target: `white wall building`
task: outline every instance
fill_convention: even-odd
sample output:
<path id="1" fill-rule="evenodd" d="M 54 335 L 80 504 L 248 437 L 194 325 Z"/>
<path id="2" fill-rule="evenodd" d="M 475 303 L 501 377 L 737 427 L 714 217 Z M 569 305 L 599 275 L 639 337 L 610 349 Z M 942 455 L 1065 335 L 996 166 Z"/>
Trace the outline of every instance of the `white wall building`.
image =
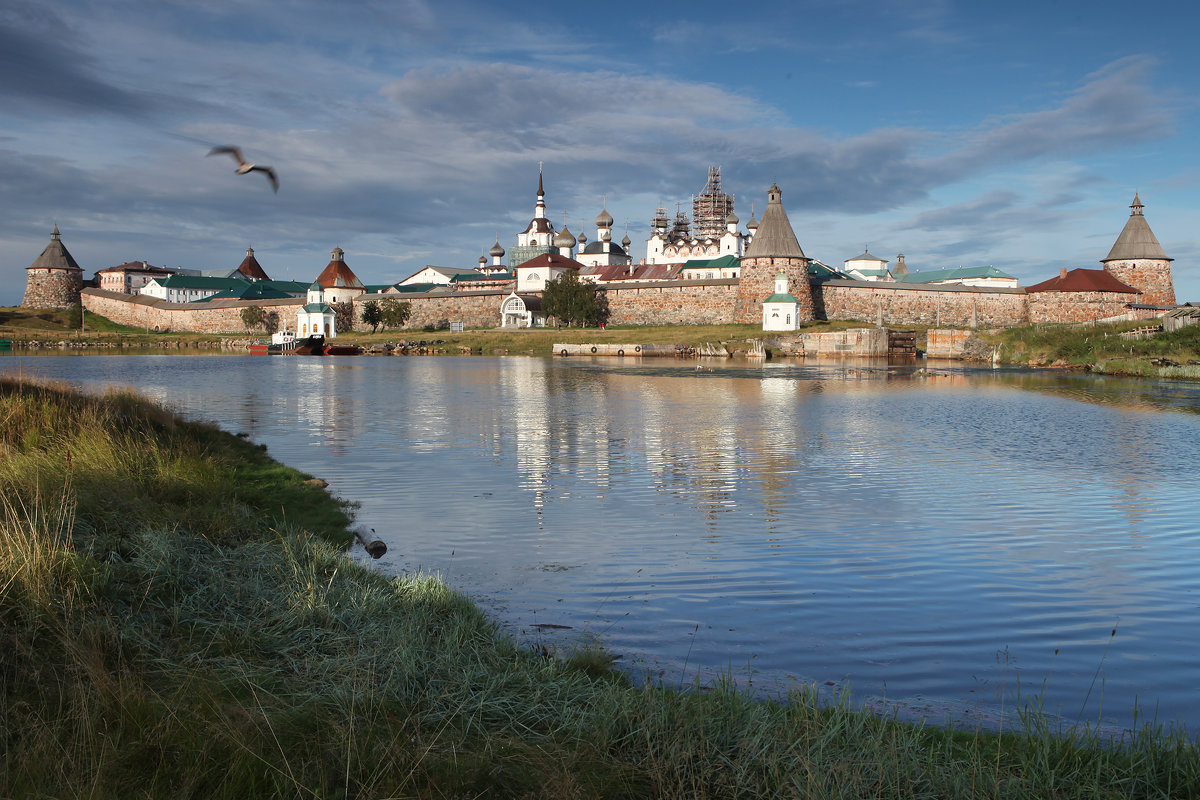
<path id="1" fill-rule="evenodd" d="M 789 279 L 785 272 L 781 270 L 775 280 L 774 291 L 763 303 L 763 331 L 793 331 L 798 329 L 800 305 L 798 300 L 790 292 Z"/>
<path id="2" fill-rule="evenodd" d="M 893 277 L 888 268 L 889 261 L 874 256 L 865 248 L 863 253 L 853 258 L 845 260 L 843 272 L 858 280 L 881 282 L 892 281 Z"/>
<path id="3" fill-rule="evenodd" d="M 310 287 L 307 294 L 307 303 L 297 311 L 296 333 L 299 337 L 304 338 L 309 336 L 320 335 L 330 338 L 336 338 L 336 313 L 329 305 L 322 301 L 323 287 L 315 281 Z"/>

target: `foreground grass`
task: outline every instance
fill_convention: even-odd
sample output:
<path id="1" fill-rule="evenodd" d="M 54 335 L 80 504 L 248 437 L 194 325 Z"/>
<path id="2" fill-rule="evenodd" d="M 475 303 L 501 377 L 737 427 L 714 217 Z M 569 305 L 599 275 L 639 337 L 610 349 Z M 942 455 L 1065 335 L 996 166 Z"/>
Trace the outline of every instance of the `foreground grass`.
<path id="1" fill-rule="evenodd" d="M 1083 367 L 1099 372 L 1127 374 L 1151 377 L 1200 377 L 1197 365 L 1186 362 L 1200 362 L 1200 326 L 1191 326 L 1170 332 L 1161 332 L 1147 339 L 1130 339 L 1120 336 L 1121 332 L 1145 326 L 1147 321 L 1080 327 L 1058 326 L 1032 326 L 1009 329 L 994 335 L 993 339 L 1001 348 L 1001 358 L 1007 362 Z M 1163 366 L 1160 361 L 1164 358 L 1179 362 L 1179 367 Z"/>
<path id="2" fill-rule="evenodd" d="M 395 797 L 694 798 L 831 797 L 1061 798 L 1190 796 L 1200 784 L 1200 756 L 1193 740 L 1149 728 L 1113 744 L 1081 730 L 1063 737 L 1030 715 L 1027 734 L 962 733 L 906 725 L 844 707 L 825 707 L 804 689 L 779 702 L 758 702 L 730 684 L 691 693 L 632 686 L 608 669 L 604 651 L 592 646 L 562 660 L 515 646 L 468 601 L 428 575 L 389 579 L 345 559 L 347 509 L 254 446 L 206 425 L 189 424 L 125 392 L 92 399 L 55 386 L 2 380 L 0 443 L 0 692 L 0 796 L 119 798 Z"/>

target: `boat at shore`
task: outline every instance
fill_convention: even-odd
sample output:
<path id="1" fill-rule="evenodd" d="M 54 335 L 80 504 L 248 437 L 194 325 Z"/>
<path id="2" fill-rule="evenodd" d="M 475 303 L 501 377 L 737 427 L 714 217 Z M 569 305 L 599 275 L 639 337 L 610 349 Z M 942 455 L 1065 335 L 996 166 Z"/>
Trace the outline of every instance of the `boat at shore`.
<path id="1" fill-rule="evenodd" d="M 325 349 L 326 345 L 324 336 L 319 334 L 306 337 L 307 338 L 296 340 L 293 347 L 287 353 L 297 355 L 325 355 Z"/>
<path id="2" fill-rule="evenodd" d="M 363 349 L 357 345 L 339 344 L 327 344 L 323 346 L 322 350 L 323 354 L 328 356 L 355 355 L 362 355 Z"/>

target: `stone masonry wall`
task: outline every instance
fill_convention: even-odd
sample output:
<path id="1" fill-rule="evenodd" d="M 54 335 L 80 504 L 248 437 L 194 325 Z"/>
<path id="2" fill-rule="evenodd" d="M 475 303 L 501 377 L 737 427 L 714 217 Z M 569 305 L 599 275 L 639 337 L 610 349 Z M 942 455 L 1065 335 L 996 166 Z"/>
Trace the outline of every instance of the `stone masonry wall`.
<path id="1" fill-rule="evenodd" d="M 762 322 L 762 302 L 774 292 L 775 281 L 781 269 L 789 278 L 790 292 L 798 301 L 797 321 L 802 323 L 811 321 L 818 316 L 814 309 L 814 299 L 808 276 L 808 259 L 796 257 L 756 257 L 742 259 L 742 268 L 732 321 L 742 323 Z"/>
<path id="2" fill-rule="evenodd" d="M 609 324 L 621 325 L 727 324 L 733 321 L 733 310 L 738 284 L 737 279 L 715 279 L 710 281 L 687 281 L 672 283 L 645 283 L 633 285 L 606 287 L 604 291 L 609 307 Z"/>
<path id="3" fill-rule="evenodd" d="M 215 333 L 248 333 L 247 329 L 240 316 L 242 309 L 248 306 L 262 306 L 264 310 L 279 313 L 280 325 L 294 328 L 297 309 L 305 303 L 303 299 L 242 301 L 224 300 L 201 304 L 181 303 L 169 303 L 163 300 L 96 289 L 85 289 L 82 296 L 83 305 L 89 311 L 100 315 L 120 324 L 160 331 Z M 262 331 L 257 329 L 256 334 L 262 335 Z"/>
<path id="4" fill-rule="evenodd" d="M 1104 265 L 1105 270 L 1127 285 L 1142 291 L 1143 295 L 1137 302 L 1156 305 L 1175 305 L 1176 301 L 1170 264 L 1170 260 L 1160 259 L 1133 259 L 1107 262 Z"/>
<path id="5" fill-rule="evenodd" d="M 1082 322 L 1113 317 L 1127 312 L 1126 304 L 1133 302 L 1144 302 L 1138 295 L 1109 293 L 1105 292 L 1061 292 L 1047 291 L 1028 294 L 1029 323 L 1063 323 Z"/>
<path id="6" fill-rule="evenodd" d="M 461 320 L 466 328 L 490 328 L 499 326 L 501 318 L 500 310 L 503 299 L 509 295 L 508 291 L 487 292 L 468 292 L 442 297 L 414 298 L 401 295 L 366 295 L 355 303 L 355 330 L 370 330 L 360 321 L 362 303 L 371 300 L 393 299 L 410 303 L 411 315 L 406 328 L 422 328 L 426 326 L 445 327 L 446 323 Z"/>
<path id="7" fill-rule="evenodd" d="M 922 325 L 990 328 L 1019 326 L 1033 322 L 1075 322 L 1115 316 L 1127 310 L 1123 307 L 1140 296 L 1123 294 L 1042 292 L 1028 295 L 1021 289 L 987 289 L 976 287 L 898 287 L 894 285 L 831 280 L 810 287 L 817 319 L 854 320 L 886 326 Z M 609 323 L 617 325 L 725 324 L 734 322 L 739 290 L 739 279 L 613 285 L 604 288 L 610 311 Z M 167 303 L 161 300 L 95 289 L 83 290 L 83 302 L 86 309 L 122 324 L 154 330 L 191 331 L 209 333 L 247 333 L 239 315 L 245 306 L 254 305 L 278 313 L 282 324 L 292 328 L 302 299 L 246 301 L 224 300 L 201 304 Z M 500 325 L 500 306 L 508 291 L 476 291 L 429 297 L 394 297 L 410 304 L 413 312 L 406 327 L 416 329 L 462 320 L 466 328 L 492 328 Z M 355 330 L 369 330 L 359 320 L 363 301 L 388 297 L 376 295 L 355 301 Z"/>
<path id="8" fill-rule="evenodd" d="M 22 306 L 26 308 L 64 309 L 80 303 L 80 293 L 82 286 L 82 270 L 56 269 L 35 267 L 27 269 L 27 283 Z"/>
<path id="9" fill-rule="evenodd" d="M 862 320 L 886 326 L 913 325 L 975 327 L 1011 327 L 1027 324 L 1029 320 L 1025 291 L 1021 289 L 990 289 L 979 287 L 942 286 L 937 288 L 898 285 L 890 283 L 869 283 L 845 281 L 830 281 L 812 285 L 818 318 L 833 320 Z"/>

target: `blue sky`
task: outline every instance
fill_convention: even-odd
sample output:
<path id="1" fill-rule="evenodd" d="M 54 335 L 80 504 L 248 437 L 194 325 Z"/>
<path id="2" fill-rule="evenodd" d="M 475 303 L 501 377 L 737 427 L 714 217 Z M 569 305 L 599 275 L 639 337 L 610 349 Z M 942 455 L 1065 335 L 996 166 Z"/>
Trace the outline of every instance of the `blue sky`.
<path id="1" fill-rule="evenodd" d="M 888 260 L 903 252 L 911 270 L 992 264 L 1031 284 L 1073 267 L 1098 268 L 1126 221 L 1134 191 L 1173 265 L 1179 300 L 1200 300 L 1200 117 L 1197 112 L 1199 10 L 1186 3 L 911 3 L 862 1 L 653 4 L 615 2 L 557 7 L 533 4 L 408 0 L 396 2 L 89 2 L 7 0 L 0 9 L 0 233 L 5 273 L 0 304 L 20 303 L 25 270 L 46 245 L 53 224 L 86 273 L 130 260 L 203 269 L 234 268 L 250 245 L 271 277 L 312 280 L 341 246 L 352 269 L 367 283 L 394 283 L 427 264 L 470 267 L 496 239 L 507 249 L 532 215 L 539 162 L 543 162 L 550 219 L 594 238 L 594 219 L 606 202 L 620 239 L 627 223 L 635 260 L 644 256 L 650 218 L 660 202 L 671 212 L 704 188 L 708 167 L 718 164 L 744 226 L 776 180 L 801 245 L 808 255 L 835 266 L 865 249 Z M 210 147 L 239 144 L 250 159 L 279 171 L 279 194 L 259 175 L 236 176 L 229 157 L 205 158 Z"/>

